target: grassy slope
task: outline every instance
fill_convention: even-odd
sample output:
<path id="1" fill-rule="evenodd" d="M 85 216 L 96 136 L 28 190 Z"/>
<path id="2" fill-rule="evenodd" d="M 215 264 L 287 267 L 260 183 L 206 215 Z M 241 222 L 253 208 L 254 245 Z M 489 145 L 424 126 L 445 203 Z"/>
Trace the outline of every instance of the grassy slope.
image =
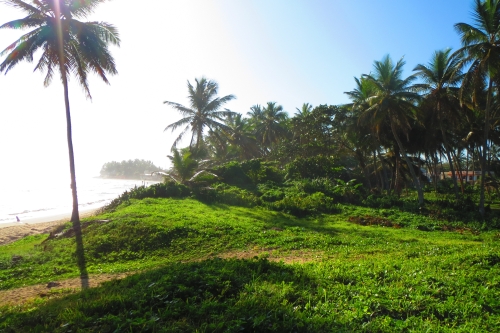
<path id="1" fill-rule="evenodd" d="M 365 227 L 345 222 L 350 215 L 376 215 L 380 212 L 345 206 L 343 214 L 302 219 L 264 210 L 202 204 L 194 200 L 145 199 L 98 217 L 111 222 L 91 225 L 85 229 L 84 244 L 87 256 L 87 267 L 90 274 L 135 271 L 142 272 L 123 280 L 110 282 L 101 287 L 57 300 L 39 301 L 25 306 L 0 308 L 0 332 L 33 330 L 57 332 L 76 331 L 196 331 L 259 331 L 394 331 L 477 331 L 500 331 L 500 254 L 498 250 L 499 237 L 494 231 L 481 234 L 446 232 L 424 232 L 408 228 Z M 74 242 L 72 238 L 52 240 L 39 245 L 44 238 L 37 235 L 0 248 L 0 290 L 78 276 L 73 256 Z M 433 225 L 426 217 L 400 214 L 388 211 L 381 214 L 403 225 L 405 219 Z M 289 264 L 267 260 L 278 258 L 309 262 L 301 264 Z M 244 252 L 248 260 L 220 259 L 216 257 L 239 256 Z M 12 255 L 22 256 L 12 262 Z"/>

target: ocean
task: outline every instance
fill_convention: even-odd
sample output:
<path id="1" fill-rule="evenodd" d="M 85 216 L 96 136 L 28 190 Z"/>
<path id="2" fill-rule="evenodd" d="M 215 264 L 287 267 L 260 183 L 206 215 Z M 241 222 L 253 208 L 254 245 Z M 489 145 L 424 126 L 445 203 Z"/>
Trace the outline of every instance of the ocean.
<path id="1" fill-rule="evenodd" d="M 2 179 L 2 185 L 0 189 L 0 224 L 16 222 L 16 216 L 23 222 L 32 219 L 44 218 L 64 214 L 70 215 L 72 208 L 72 198 L 69 179 L 65 179 L 50 177 L 31 178 L 20 179 L 19 175 L 13 175 L 12 179 Z M 80 211 L 86 210 L 97 209 L 107 204 L 124 192 L 136 186 L 149 185 L 157 182 L 136 180 L 104 179 L 92 177 L 77 178 L 77 187 Z"/>

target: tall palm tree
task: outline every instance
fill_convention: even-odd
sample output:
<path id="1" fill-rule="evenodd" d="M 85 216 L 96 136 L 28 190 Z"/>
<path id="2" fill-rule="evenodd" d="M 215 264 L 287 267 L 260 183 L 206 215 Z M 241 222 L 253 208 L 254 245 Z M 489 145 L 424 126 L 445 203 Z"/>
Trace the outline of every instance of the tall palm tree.
<path id="1" fill-rule="evenodd" d="M 250 111 L 247 112 L 247 116 L 249 116 L 249 124 L 254 128 L 261 122 L 263 121 L 264 116 L 263 111 L 264 113 L 264 110 L 261 105 L 257 104 L 250 107 Z"/>
<path id="2" fill-rule="evenodd" d="M 226 125 L 229 129 L 225 133 L 227 140 L 232 146 L 238 150 L 241 160 L 249 159 L 257 157 L 261 154 L 260 153 L 257 142 L 253 135 L 250 124 L 248 119 L 243 118 L 241 114 L 236 114 L 235 116 L 227 117 L 226 121 Z"/>
<path id="3" fill-rule="evenodd" d="M 174 131 L 180 127 L 185 126 L 185 127 L 174 142 L 173 147 L 174 149 L 182 139 L 186 132 L 191 131 L 191 137 L 189 146 L 191 151 L 194 147 L 197 152 L 203 142 L 203 134 L 206 128 L 213 131 L 227 128 L 223 122 L 224 118 L 236 113 L 229 110 L 220 110 L 223 105 L 235 98 L 234 94 L 221 97 L 217 97 L 218 89 L 218 84 L 214 81 L 203 78 L 195 79 L 196 86 L 193 86 L 188 80 L 187 85 L 189 93 L 188 97 L 189 101 L 189 108 L 178 103 L 167 101 L 163 102 L 181 113 L 185 117 L 165 127 L 165 131 L 169 130 Z"/>
<path id="4" fill-rule="evenodd" d="M 297 112 L 294 115 L 295 118 L 302 118 L 306 116 L 312 112 L 313 108 L 313 107 L 311 104 L 307 103 L 303 103 L 302 107 L 299 109 L 300 108 L 296 108 Z"/>
<path id="5" fill-rule="evenodd" d="M 424 204 L 423 192 L 412 164 L 407 155 L 406 150 L 399 136 L 399 132 L 407 133 L 411 128 L 410 119 L 414 117 L 415 104 L 421 97 L 413 91 L 412 83 L 416 78 L 413 74 L 405 79 L 402 79 L 404 62 L 401 58 L 395 65 L 389 55 L 388 55 L 381 61 L 375 61 L 374 66 L 374 73 L 371 75 L 364 75 L 364 77 L 375 86 L 375 90 L 369 101 L 370 105 L 361 115 L 360 120 L 368 118 L 374 127 L 378 127 L 385 122 L 389 123 L 392 133 L 400 152 L 403 156 L 408 166 L 415 186 L 417 190 L 420 205 Z"/>
<path id="6" fill-rule="evenodd" d="M 414 69 L 415 75 L 421 78 L 424 83 L 419 85 L 421 89 L 425 92 L 425 98 L 421 108 L 431 108 L 431 122 L 436 124 L 440 131 L 449 163 L 454 185 L 456 199 L 458 199 L 458 185 L 451 155 L 451 149 L 445 128 L 452 129 L 456 126 L 461 118 L 459 114 L 460 106 L 458 95 L 458 85 L 462 79 L 462 74 L 458 67 L 460 59 L 455 56 L 450 56 L 451 49 L 447 49 L 435 52 L 430 62 L 426 65 L 419 64 Z"/>
<path id="7" fill-rule="evenodd" d="M 344 94 L 348 95 L 352 102 L 352 103 L 347 106 L 351 107 L 354 113 L 358 113 L 361 112 L 369 107 L 369 101 L 372 96 L 376 93 L 376 86 L 370 81 L 364 77 L 358 78 L 355 77 L 354 79 L 356 83 L 356 88 L 349 92 L 344 92 Z"/>
<path id="8" fill-rule="evenodd" d="M 275 102 L 268 102 L 266 107 L 263 108 L 262 112 L 262 116 L 259 122 L 255 126 L 255 135 L 262 145 L 265 151 L 269 149 L 273 144 L 277 143 L 279 139 L 285 137 L 287 133 L 286 123 L 289 118 L 287 113 L 283 110 L 283 106 L 279 105 Z"/>
<path id="9" fill-rule="evenodd" d="M 357 87 L 353 90 L 348 92 L 343 92 L 351 98 L 352 103 L 345 105 L 351 109 L 351 116 L 348 123 L 349 128 L 346 132 L 348 140 L 354 143 L 354 147 L 353 150 L 359 161 L 369 185 L 370 185 L 370 180 L 367 169 L 362 158 L 364 154 L 370 153 L 375 151 L 380 147 L 380 143 L 378 139 L 381 135 L 374 135 L 372 125 L 360 122 L 359 118 L 365 110 L 369 108 L 371 99 L 377 92 L 375 84 L 363 76 L 360 78 L 354 78 Z M 372 163 L 374 168 L 376 174 L 376 163 Z"/>
<path id="10" fill-rule="evenodd" d="M 100 22 L 85 22 L 79 21 L 90 15 L 103 0 L 33 0 L 29 1 L 17 0 L 4 0 L 3 3 L 25 12 L 27 16 L 1 25 L 0 29 L 33 29 L 19 38 L 0 53 L 0 56 L 6 56 L 5 60 L 0 64 L 0 72 L 8 72 L 20 62 L 24 60 L 32 62 L 36 52 L 40 50 L 41 54 L 35 69 L 46 73 L 44 83 L 45 87 L 50 84 L 56 71 L 60 71 L 61 79 L 63 84 L 67 126 L 67 134 L 73 202 L 73 208 L 71 220 L 75 225 L 75 229 L 79 230 L 79 217 L 71 122 L 68 86 L 68 77 L 72 72 L 77 78 L 89 99 L 91 96 L 87 79 L 89 72 L 97 73 L 105 83 L 109 83 L 106 74 L 117 74 L 114 60 L 109 51 L 108 44 L 119 45 L 120 40 L 117 29 L 108 23 Z"/>
<path id="11" fill-rule="evenodd" d="M 498 89 L 500 78 L 500 0 L 475 0 L 473 10 L 473 25 L 465 23 L 456 23 L 455 28 L 461 39 L 462 47 L 455 53 L 463 59 L 461 65 L 469 67 L 462 84 L 462 91 L 468 90 L 472 92 L 472 99 L 477 105 L 484 88 L 486 85 L 486 102 L 484 108 L 484 125 L 482 145 L 483 145 L 483 153 L 481 157 L 481 167 L 482 171 L 481 182 L 480 202 L 479 207 L 480 212 L 484 217 L 484 188 L 486 172 L 486 165 L 491 116 L 494 94 L 494 89 Z"/>

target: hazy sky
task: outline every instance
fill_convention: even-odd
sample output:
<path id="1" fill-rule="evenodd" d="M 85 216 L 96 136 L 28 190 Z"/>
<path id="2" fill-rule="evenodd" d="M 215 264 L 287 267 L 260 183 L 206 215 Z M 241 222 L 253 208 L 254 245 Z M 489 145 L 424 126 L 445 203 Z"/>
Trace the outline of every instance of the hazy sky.
<path id="1" fill-rule="evenodd" d="M 69 86 L 74 135 L 77 175 L 98 175 L 101 165 L 107 161 L 139 158 L 150 160 L 160 166 L 166 166 L 171 145 L 176 135 L 162 130 L 180 116 L 162 102 L 166 100 L 187 104 L 186 81 L 203 76 L 218 81 L 221 95 L 234 94 L 238 98 L 226 105 L 230 110 L 246 113 L 252 105 L 276 100 L 292 115 L 305 101 L 314 104 L 340 104 L 348 101 L 343 92 L 354 89 L 353 77 L 370 72 L 373 62 L 389 53 L 395 60 L 405 56 L 407 74 L 419 63 L 427 63 L 435 50 L 450 47 L 456 49 L 461 45 L 452 25 L 458 22 L 471 22 L 471 0 L 358 0 L 144 0 L 138 1 L 114 0 L 99 6 L 92 20 L 106 21 L 118 27 L 122 41 L 121 48 L 112 48 L 119 74 L 111 78 L 109 87 L 92 76 L 90 85 L 93 101 L 86 100 L 81 88 L 75 84 Z M 68 173 L 66 133 L 62 86 L 56 77 L 49 88 L 43 88 L 43 74 L 33 73 L 34 63 L 23 63 L 6 75 L 0 75 L 0 182 L 17 173 L 28 173 L 43 177 L 45 173 Z M 23 13 L 0 4 L 0 23 L 23 17 Z M 3 49 L 21 35 L 21 31 L 0 30 L 0 48 Z"/>

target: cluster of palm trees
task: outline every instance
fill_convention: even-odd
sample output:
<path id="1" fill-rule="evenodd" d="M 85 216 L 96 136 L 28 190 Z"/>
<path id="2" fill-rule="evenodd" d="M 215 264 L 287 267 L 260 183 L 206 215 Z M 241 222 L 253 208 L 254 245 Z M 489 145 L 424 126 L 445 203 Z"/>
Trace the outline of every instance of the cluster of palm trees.
<path id="1" fill-rule="evenodd" d="M 444 156 L 450 169 L 457 199 L 460 189 L 457 178 L 461 180 L 462 170 L 479 168 L 481 172 L 480 212 L 484 215 L 484 190 L 490 161 L 497 157 L 494 153 L 500 143 L 499 129 L 500 33 L 500 0 L 474 0 L 473 24 L 457 23 L 455 28 L 461 39 L 462 47 L 454 52 L 448 49 L 435 52 L 428 64 L 417 64 L 412 75 L 404 77 L 404 60 L 394 61 L 388 54 L 380 61 L 375 61 L 372 72 L 355 79 L 356 87 L 346 93 L 353 103 L 334 107 L 320 106 L 314 109 L 307 103 L 291 118 L 278 103 L 270 102 L 265 106 L 253 105 L 246 117 L 221 107 L 235 97 L 231 95 L 218 99 L 216 95 L 218 84 L 205 78 L 197 79 L 195 88 L 188 81 L 190 108 L 171 102 L 166 102 L 184 115 L 183 119 L 168 126 L 166 130 L 175 130 L 180 126 L 187 125 L 174 144 L 175 148 L 185 132 L 191 130 L 189 149 L 193 156 L 219 162 L 231 160 L 244 160 L 257 157 L 285 161 L 306 156 L 312 152 L 335 155 L 356 161 L 366 179 L 367 187 L 374 182 L 384 187 L 383 175 L 393 170 L 389 188 L 399 192 L 406 174 L 418 193 L 419 203 L 424 203 L 422 170 L 427 166 L 437 178 L 437 166 Z M 464 152 L 468 156 L 465 165 L 462 156 Z"/>
<path id="2" fill-rule="evenodd" d="M 221 110 L 222 106 L 236 97 L 229 95 L 217 98 L 218 84 L 214 81 L 203 78 L 195 79 L 195 86 L 188 81 L 187 85 L 189 94 L 189 106 L 184 106 L 178 103 L 167 101 L 163 102 L 182 114 L 183 118 L 167 126 L 164 131 L 173 131 L 183 127 L 181 132 L 173 143 L 172 149 L 176 152 L 176 147 L 184 137 L 186 133 L 190 133 L 190 142 L 188 146 L 189 154 L 198 159 L 207 158 L 215 162 L 223 162 L 236 159 L 243 160 L 268 156 L 275 145 L 288 136 L 288 128 L 289 116 L 277 102 L 268 102 L 266 106 L 256 105 L 252 106 L 247 114 L 249 118 L 245 118 L 240 114 L 227 109 Z"/>
<path id="3" fill-rule="evenodd" d="M 484 215 L 484 194 L 488 157 L 491 157 L 491 147 L 499 142 L 498 131 L 500 50 L 500 2 L 496 0 L 474 0 L 474 24 L 458 23 L 455 28 L 461 39 L 462 47 L 453 53 L 449 49 L 435 52 L 430 62 L 426 65 L 420 64 L 414 68 L 414 74 L 404 78 L 402 74 L 403 60 L 393 63 L 389 56 L 379 62 L 375 62 L 373 73 L 356 80 L 357 89 L 348 93 L 353 102 L 353 111 L 359 118 L 359 124 L 370 128 L 373 134 L 379 134 L 382 128 L 389 129 L 397 145 L 398 151 L 405 160 L 419 195 L 419 200 L 423 204 L 423 193 L 406 150 L 411 149 L 414 155 L 423 156 L 436 161 L 438 153 L 446 156 L 451 170 L 456 196 L 458 197 L 457 178 L 461 178 L 463 167 L 457 157 L 464 150 L 469 154 L 479 156 L 481 174 L 480 211 Z M 422 132 L 419 144 L 411 143 L 404 144 L 400 137 L 405 134 L 409 140 L 412 131 L 414 140 L 418 140 L 417 132 Z M 414 83 L 418 78 L 422 83 Z M 380 135 L 374 135 L 378 140 Z"/>

